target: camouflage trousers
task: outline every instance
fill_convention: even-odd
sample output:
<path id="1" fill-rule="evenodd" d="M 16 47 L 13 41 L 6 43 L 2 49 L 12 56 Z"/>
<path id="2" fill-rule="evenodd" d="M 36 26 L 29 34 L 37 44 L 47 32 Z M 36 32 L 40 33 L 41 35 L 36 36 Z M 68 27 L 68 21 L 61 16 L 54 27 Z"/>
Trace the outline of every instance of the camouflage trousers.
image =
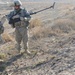
<path id="1" fill-rule="evenodd" d="M 24 48 L 26 51 L 28 47 L 27 41 L 28 43 L 28 39 L 27 28 L 25 27 L 16 27 L 15 29 L 15 33 L 16 33 L 15 37 L 17 44 L 17 49 L 20 50 L 21 50 L 21 45 L 20 47 L 21 42 L 23 42 Z"/>

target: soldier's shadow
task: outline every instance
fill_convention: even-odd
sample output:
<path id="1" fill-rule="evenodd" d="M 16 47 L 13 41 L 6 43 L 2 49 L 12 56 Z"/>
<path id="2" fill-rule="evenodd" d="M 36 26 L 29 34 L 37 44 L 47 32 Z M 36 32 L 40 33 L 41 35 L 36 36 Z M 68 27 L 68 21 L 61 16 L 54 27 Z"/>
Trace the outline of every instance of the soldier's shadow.
<path id="1" fill-rule="evenodd" d="M 9 66 L 14 62 L 21 58 L 23 54 L 20 54 L 13 56 L 9 59 L 7 60 L 6 65 L 7 66 Z"/>
<path id="2" fill-rule="evenodd" d="M 25 56 L 25 53 L 20 54 L 13 56 L 5 62 L 6 66 L 9 66 L 12 65 L 13 62 L 17 61 L 18 59 L 20 59 L 20 58 Z M 28 59 L 31 59 L 34 58 L 37 53 L 33 54 L 33 55 L 28 55 L 29 56 Z M 27 55 L 26 56 L 27 56 Z"/>
<path id="3" fill-rule="evenodd" d="M 5 72 L 7 67 L 12 65 L 13 63 L 14 62 L 21 58 L 25 53 L 21 53 L 23 54 L 20 54 L 13 56 L 5 62 L 4 63 L 5 67 L 4 68 L 0 70 L 0 72 L 4 72 L 3 73 Z M 31 59 L 35 57 L 36 53 L 32 56 L 33 57 L 29 56 L 28 59 Z M 27 68 L 31 67 L 30 65 L 29 67 L 25 67 Z M 31 58 L 29 58 L 29 57 L 30 57 Z"/>
<path id="4" fill-rule="evenodd" d="M 2 67 L 0 67 L 0 72 L 1 72 L 5 71 L 8 66 L 13 65 L 11 64 L 21 58 L 23 54 L 19 54 L 17 55 L 16 55 L 7 60 L 7 61 L 2 63 Z"/>

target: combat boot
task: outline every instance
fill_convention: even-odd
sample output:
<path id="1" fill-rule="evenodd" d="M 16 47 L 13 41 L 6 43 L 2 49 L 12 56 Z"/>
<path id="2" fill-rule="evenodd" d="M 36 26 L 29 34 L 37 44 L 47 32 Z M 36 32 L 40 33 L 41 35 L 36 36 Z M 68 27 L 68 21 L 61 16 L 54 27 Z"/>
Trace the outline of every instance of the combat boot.
<path id="1" fill-rule="evenodd" d="M 29 55 L 31 55 L 31 53 L 28 49 L 26 50 L 24 51 Z"/>
<path id="2" fill-rule="evenodd" d="M 16 44 L 16 48 L 20 54 L 21 47 L 20 44 Z"/>
<path id="3" fill-rule="evenodd" d="M 27 46 L 25 49 L 24 47 L 25 50 L 25 54 L 26 52 L 29 56 L 31 53 L 28 49 Z"/>
<path id="4" fill-rule="evenodd" d="M 31 53 L 28 49 L 26 50 L 27 49 L 22 49 L 21 51 L 20 49 L 20 54 L 24 54 L 25 53 L 29 55 L 31 55 Z"/>

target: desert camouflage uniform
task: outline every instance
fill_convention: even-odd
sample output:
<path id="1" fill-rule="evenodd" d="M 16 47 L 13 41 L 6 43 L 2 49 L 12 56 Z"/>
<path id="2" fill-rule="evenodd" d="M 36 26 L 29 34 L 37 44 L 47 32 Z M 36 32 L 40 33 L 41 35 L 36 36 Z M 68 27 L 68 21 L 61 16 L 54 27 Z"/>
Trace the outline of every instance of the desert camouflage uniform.
<path id="1" fill-rule="evenodd" d="M 27 48 L 28 36 L 27 31 L 29 23 L 30 18 L 31 18 L 28 12 L 23 8 L 21 8 L 21 10 L 18 14 L 13 17 L 14 18 L 18 17 L 22 20 L 20 21 L 15 23 L 15 30 L 16 36 L 15 37 L 17 44 L 17 49 L 20 50 L 21 50 L 21 45 L 20 47 L 21 41 L 23 41 L 24 49 L 27 50 L 28 46 Z M 7 15 L 7 19 L 10 20 L 10 17 L 17 12 L 16 11 L 14 8 L 14 11 L 10 12 L 11 13 Z M 11 26 L 13 26 L 12 24 Z M 26 18 L 28 19 L 25 19 Z"/>

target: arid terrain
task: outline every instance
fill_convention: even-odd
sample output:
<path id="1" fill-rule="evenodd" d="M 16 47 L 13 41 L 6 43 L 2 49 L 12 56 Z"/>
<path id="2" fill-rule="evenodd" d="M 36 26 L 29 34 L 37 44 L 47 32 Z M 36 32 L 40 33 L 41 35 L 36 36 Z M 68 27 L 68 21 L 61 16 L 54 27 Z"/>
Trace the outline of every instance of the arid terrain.
<path id="1" fill-rule="evenodd" d="M 3 34 L 1 35 L 4 41 L 5 42 L 1 42 L 0 47 L 0 75 L 75 75 L 75 5 L 70 3 L 56 3 L 54 9 L 49 9 L 45 11 L 39 13 L 31 16 L 32 18 L 30 22 L 30 25 L 28 30 L 29 38 L 29 50 L 30 50 L 32 54 L 30 55 L 28 55 L 25 53 L 21 55 L 19 55 L 17 49 L 16 51 L 15 45 L 16 43 L 14 37 L 15 39 L 15 35 L 14 29 L 8 23 L 8 21 L 5 22 L 4 25 L 5 30 Z M 47 3 L 41 2 L 37 2 L 39 3 L 33 2 L 25 2 L 27 3 L 23 3 L 23 7 L 25 7 L 29 12 L 33 11 L 34 12 L 52 5 L 52 3 L 46 2 Z M 9 12 L 10 10 L 2 9 L 4 10 L 1 10 L 0 14 L 3 14 L 0 17 L 1 17 Z"/>

